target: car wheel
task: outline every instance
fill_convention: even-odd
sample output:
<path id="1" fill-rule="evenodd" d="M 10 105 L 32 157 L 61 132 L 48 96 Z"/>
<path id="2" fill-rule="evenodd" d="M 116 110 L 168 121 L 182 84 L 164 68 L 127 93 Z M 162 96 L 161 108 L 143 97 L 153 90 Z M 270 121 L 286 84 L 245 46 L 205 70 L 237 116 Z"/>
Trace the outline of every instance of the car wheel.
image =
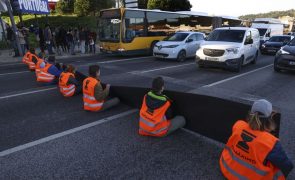
<path id="1" fill-rule="evenodd" d="M 239 60 L 237 67 L 232 71 L 239 73 L 241 70 L 243 62 L 244 57 L 242 56 Z"/>
<path id="2" fill-rule="evenodd" d="M 178 53 L 177 60 L 177 61 L 181 62 L 185 61 L 186 57 L 186 52 L 183 50 L 182 50 Z"/>
<path id="3" fill-rule="evenodd" d="M 257 62 L 258 56 L 258 51 L 255 56 L 255 57 L 251 63 L 254 64 L 258 63 Z"/>

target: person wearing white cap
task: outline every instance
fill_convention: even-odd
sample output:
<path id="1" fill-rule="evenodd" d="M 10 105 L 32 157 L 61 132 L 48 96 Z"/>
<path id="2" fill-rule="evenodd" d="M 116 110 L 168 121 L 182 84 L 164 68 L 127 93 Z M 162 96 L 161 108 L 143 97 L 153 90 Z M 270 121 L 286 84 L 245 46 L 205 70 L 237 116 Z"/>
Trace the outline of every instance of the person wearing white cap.
<path id="1" fill-rule="evenodd" d="M 246 121 L 242 120 L 238 120 L 234 125 L 232 129 L 232 134 L 224 148 L 219 161 L 221 171 L 226 179 L 259 179 L 264 180 L 275 179 L 282 180 L 286 178 L 293 168 L 293 164 L 292 163 L 286 154 L 278 138 L 271 134 L 276 128 L 274 120 L 273 118 L 276 113 L 273 110 L 272 104 L 268 101 L 263 99 L 254 102 L 248 117 Z"/>

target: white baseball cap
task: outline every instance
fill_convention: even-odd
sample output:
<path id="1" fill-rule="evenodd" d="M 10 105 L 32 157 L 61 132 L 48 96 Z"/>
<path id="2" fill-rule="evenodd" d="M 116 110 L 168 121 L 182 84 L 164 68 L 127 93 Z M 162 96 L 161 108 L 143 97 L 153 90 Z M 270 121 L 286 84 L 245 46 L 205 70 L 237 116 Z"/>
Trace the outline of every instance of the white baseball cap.
<path id="1" fill-rule="evenodd" d="M 260 100 L 255 101 L 253 105 L 252 104 L 251 113 L 255 113 L 258 112 L 262 114 L 266 117 L 270 117 L 272 113 L 273 109 L 272 104 L 268 101 L 264 99 L 260 99 Z"/>

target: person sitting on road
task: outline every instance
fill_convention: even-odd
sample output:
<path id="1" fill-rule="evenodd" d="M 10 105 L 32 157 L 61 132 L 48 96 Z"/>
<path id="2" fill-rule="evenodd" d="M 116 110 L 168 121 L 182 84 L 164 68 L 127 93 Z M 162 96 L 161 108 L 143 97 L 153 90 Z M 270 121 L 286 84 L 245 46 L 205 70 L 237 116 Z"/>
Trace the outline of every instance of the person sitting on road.
<path id="1" fill-rule="evenodd" d="M 108 98 L 110 91 L 110 86 L 111 85 L 107 84 L 105 89 L 103 89 L 100 79 L 100 67 L 97 65 L 91 65 L 89 68 L 89 77 L 83 80 L 83 92 L 84 110 L 88 111 L 92 111 L 95 112 L 109 109 L 119 104 L 120 100 L 117 98 L 113 98 L 108 100 Z"/>
<path id="2" fill-rule="evenodd" d="M 40 72 L 36 74 L 37 76 L 37 82 L 45 83 L 45 85 L 48 85 L 57 84 L 57 81 L 60 76 L 61 73 L 63 72 L 62 67 L 63 67 L 62 64 L 58 64 L 58 63 L 55 65 L 48 63 L 44 61 L 40 63 Z"/>
<path id="3" fill-rule="evenodd" d="M 139 133 L 140 135 L 151 136 L 162 137 L 168 135 L 177 130 L 185 126 L 185 118 L 181 116 L 174 117 L 171 106 L 173 102 L 167 96 L 163 95 L 164 87 L 164 81 L 162 77 L 158 77 L 153 80 L 152 86 L 152 90 L 145 95 L 143 101 L 140 113 L 139 128 L 140 126 Z"/>
<path id="4" fill-rule="evenodd" d="M 28 62 L 29 57 L 31 53 L 30 51 L 27 51 L 23 57 L 22 60 L 23 63 L 27 64 Z"/>
<path id="5" fill-rule="evenodd" d="M 30 70 L 31 71 L 35 71 L 36 65 L 39 59 L 37 55 L 35 54 L 35 50 L 34 48 L 30 48 L 30 51 L 26 53 L 26 59 L 24 56 L 23 61 L 23 62 L 27 64 Z"/>
<path id="6" fill-rule="evenodd" d="M 74 95 L 76 95 L 80 93 L 82 89 L 81 83 L 76 79 L 76 68 L 72 65 L 68 65 L 65 71 L 61 73 L 61 74 L 59 78 L 59 86 L 61 94 L 65 97 L 70 97 Z"/>
<path id="7" fill-rule="evenodd" d="M 266 100 L 261 100 L 255 101 L 250 111 L 247 121 L 240 120 L 235 123 L 232 130 L 232 134 L 229 139 L 221 155 L 220 162 L 220 167 L 223 174 L 227 179 L 266 179 L 264 180 L 273 179 L 285 179 L 293 168 L 293 164 L 286 155 L 278 138 L 271 134 L 275 129 L 274 117 L 275 113 L 272 108 L 272 104 Z"/>

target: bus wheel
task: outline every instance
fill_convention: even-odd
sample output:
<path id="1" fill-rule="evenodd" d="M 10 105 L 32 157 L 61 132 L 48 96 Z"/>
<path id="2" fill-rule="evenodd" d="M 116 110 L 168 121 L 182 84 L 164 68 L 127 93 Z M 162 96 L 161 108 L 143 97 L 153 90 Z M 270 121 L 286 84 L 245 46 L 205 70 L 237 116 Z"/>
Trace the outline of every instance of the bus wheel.
<path id="1" fill-rule="evenodd" d="M 185 50 L 181 50 L 178 55 L 177 57 L 177 61 L 182 62 L 186 59 L 186 54 Z"/>
<path id="2" fill-rule="evenodd" d="M 158 41 L 153 41 L 150 47 L 149 53 L 148 54 L 152 56 L 153 55 L 153 51 L 154 47 L 157 42 Z"/>

